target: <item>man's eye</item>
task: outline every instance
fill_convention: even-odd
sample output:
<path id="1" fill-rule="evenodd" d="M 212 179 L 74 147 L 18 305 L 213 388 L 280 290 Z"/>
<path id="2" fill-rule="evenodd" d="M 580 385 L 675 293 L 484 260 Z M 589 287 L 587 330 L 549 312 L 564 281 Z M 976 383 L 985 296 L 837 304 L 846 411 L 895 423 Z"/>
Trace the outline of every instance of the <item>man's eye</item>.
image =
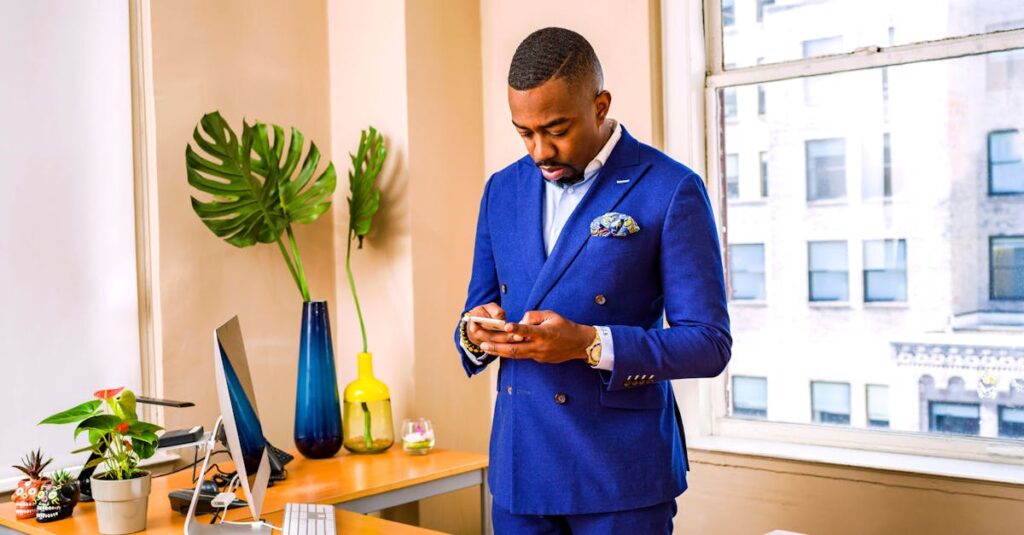
<path id="1" fill-rule="evenodd" d="M 565 135 L 567 131 L 566 130 L 563 130 L 559 131 L 555 131 L 549 132 L 552 137 L 561 137 Z"/>
<path id="2" fill-rule="evenodd" d="M 518 132 L 520 136 L 526 138 L 531 136 L 531 134 L 530 132 L 520 131 Z"/>

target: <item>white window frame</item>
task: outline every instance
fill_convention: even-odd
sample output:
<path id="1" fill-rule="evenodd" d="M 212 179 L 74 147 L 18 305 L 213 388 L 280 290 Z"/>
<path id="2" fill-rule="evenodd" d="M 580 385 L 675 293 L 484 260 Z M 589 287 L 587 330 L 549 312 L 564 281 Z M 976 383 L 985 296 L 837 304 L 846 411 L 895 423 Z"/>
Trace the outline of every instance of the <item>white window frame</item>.
<path id="1" fill-rule="evenodd" d="M 723 246 L 723 255 L 728 255 L 728 224 L 725 189 L 723 140 L 725 128 L 719 112 L 718 90 L 729 86 L 758 84 L 800 77 L 978 55 L 1024 47 L 1024 29 L 948 38 L 936 41 L 888 46 L 870 46 L 831 56 L 724 69 L 720 0 L 686 0 L 661 3 L 661 18 L 665 151 L 706 177 L 706 181 Z M 727 417 L 729 378 L 728 371 L 717 378 L 676 382 L 675 389 L 683 415 L 691 448 L 850 465 L 1020 483 L 1024 482 L 1024 444 L 1019 440 L 957 436 L 863 428 L 751 420 Z"/>

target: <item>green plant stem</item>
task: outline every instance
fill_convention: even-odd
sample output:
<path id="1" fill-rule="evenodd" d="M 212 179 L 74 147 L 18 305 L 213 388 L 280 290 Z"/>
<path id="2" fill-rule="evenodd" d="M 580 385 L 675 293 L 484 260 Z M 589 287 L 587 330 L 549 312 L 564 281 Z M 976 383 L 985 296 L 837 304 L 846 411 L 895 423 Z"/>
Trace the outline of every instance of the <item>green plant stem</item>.
<path id="1" fill-rule="evenodd" d="M 301 284 L 297 273 L 289 255 L 281 239 L 279 238 L 275 241 L 279 246 L 280 251 L 285 260 L 293 280 L 296 284 L 302 294 L 302 284 Z"/>
<path id="2" fill-rule="evenodd" d="M 354 233 L 350 233 L 348 243 L 346 257 L 346 268 L 348 281 L 351 289 L 359 321 L 363 343 L 362 348 L 363 353 L 367 353 L 367 339 L 365 327 L 357 294 L 354 279 L 351 268 L 351 248 L 352 242 L 355 238 Z"/>
<path id="3" fill-rule="evenodd" d="M 364 412 L 364 444 L 367 449 L 368 450 L 372 449 L 373 445 L 372 432 L 372 421 L 367 402 L 362 402 L 361 405 Z"/>
<path id="4" fill-rule="evenodd" d="M 309 292 L 301 260 L 293 232 L 289 223 L 286 227 L 286 229 L 291 249 L 293 253 L 295 262 L 296 270 L 298 274 L 297 278 L 304 301 L 309 303 L 310 299 Z"/>

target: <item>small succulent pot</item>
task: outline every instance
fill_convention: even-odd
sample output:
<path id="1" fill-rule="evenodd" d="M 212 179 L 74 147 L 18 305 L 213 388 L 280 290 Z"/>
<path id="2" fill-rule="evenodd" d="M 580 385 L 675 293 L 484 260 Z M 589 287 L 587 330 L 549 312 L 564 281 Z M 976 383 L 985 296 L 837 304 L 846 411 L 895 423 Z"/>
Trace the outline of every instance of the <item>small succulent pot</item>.
<path id="1" fill-rule="evenodd" d="M 44 484 L 36 495 L 36 520 L 41 523 L 51 522 L 70 517 L 80 498 L 80 489 L 77 481 L 58 486 L 51 481 Z"/>
<path id="2" fill-rule="evenodd" d="M 142 476 L 123 480 L 108 480 L 91 477 L 92 496 L 95 501 L 99 532 L 105 535 L 122 535 L 146 530 L 148 502 L 151 488 L 151 475 L 146 471 Z"/>
<path id="3" fill-rule="evenodd" d="M 31 479 L 27 478 L 19 481 L 12 497 L 15 506 L 16 516 L 17 519 L 29 519 L 36 517 L 36 497 L 44 483 L 48 482 L 48 479 Z"/>

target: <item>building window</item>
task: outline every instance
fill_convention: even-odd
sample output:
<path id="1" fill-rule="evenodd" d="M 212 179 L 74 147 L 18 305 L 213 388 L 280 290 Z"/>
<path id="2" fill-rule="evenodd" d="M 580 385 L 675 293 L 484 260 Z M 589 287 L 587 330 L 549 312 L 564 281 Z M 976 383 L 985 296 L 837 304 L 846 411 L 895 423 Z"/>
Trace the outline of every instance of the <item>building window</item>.
<path id="1" fill-rule="evenodd" d="M 767 418 L 767 379 L 763 377 L 743 376 L 732 376 L 732 415 L 757 418 Z"/>
<path id="2" fill-rule="evenodd" d="M 1011 438 L 1024 438 L 1024 407 L 999 406 L 999 410 L 998 433 L 1000 437 Z"/>
<path id="3" fill-rule="evenodd" d="M 730 246 L 729 253 L 729 269 L 731 293 L 731 300 L 765 300 L 765 289 L 764 244 L 735 244 Z"/>
<path id="4" fill-rule="evenodd" d="M 906 241 L 901 240 L 866 240 L 863 244 L 864 278 L 864 302 L 895 301 L 907 301 Z"/>
<path id="5" fill-rule="evenodd" d="M 735 26 L 735 0 L 722 0 L 722 23 L 724 27 Z"/>
<path id="6" fill-rule="evenodd" d="M 847 243 L 843 241 L 808 242 L 809 301 L 848 301 L 848 272 Z"/>
<path id="7" fill-rule="evenodd" d="M 835 103 L 834 97 L 844 93 L 842 81 L 832 76 L 812 76 L 803 79 L 804 93 L 804 104 L 815 106 Z M 803 58 L 810 58 L 838 54 L 843 51 L 843 38 L 839 36 L 811 40 L 802 42 Z"/>
<path id="8" fill-rule="evenodd" d="M 763 85 L 757 85 L 758 105 L 758 114 L 762 116 L 766 114 L 766 96 L 765 89 Z"/>
<path id="9" fill-rule="evenodd" d="M 725 166 L 726 174 L 726 178 L 727 194 L 729 198 L 739 198 L 739 173 L 738 171 L 739 163 L 737 154 L 727 154 Z"/>
<path id="10" fill-rule="evenodd" d="M 994 300 L 1024 300 L 1024 236 L 990 237 L 990 298 Z"/>
<path id="11" fill-rule="evenodd" d="M 890 135 L 889 133 L 883 133 L 883 197 L 892 197 L 892 175 Z"/>
<path id="12" fill-rule="evenodd" d="M 761 195 L 762 199 L 768 197 L 768 171 L 767 152 L 762 150 L 759 154 L 759 167 L 760 175 Z"/>
<path id="13" fill-rule="evenodd" d="M 811 383 L 812 403 L 812 421 L 817 423 L 850 425 L 850 387 L 849 383 L 817 381 Z"/>
<path id="14" fill-rule="evenodd" d="M 870 384 L 866 386 L 866 404 L 867 426 L 875 428 L 887 428 L 890 426 L 889 421 L 889 413 L 888 386 L 884 385 L 876 385 Z"/>
<path id="15" fill-rule="evenodd" d="M 757 22 L 762 22 L 764 14 L 764 8 L 767 6 L 774 5 L 776 0 L 757 0 L 756 19 Z"/>
<path id="16" fill-rule="evenodd" d="M 991 195 L 1024 193 L 1024 162 L 1021 155 L 1023 151 L 1021 146 L 1024 142 L 1018 130 L 1000 130 L 988 133 L 988 163 L 989 191 Z"/>
<path id="17" fill-rule="evenodd" d="M 959 403 L 930 401 L 929 406 L 929 431 L 947 433 L 971 435 L 978 435 L 980 430 L 980 405 L 976 403 Z"/>
<path id="18" fill-rule="evenodd" d="M 845 197 L 846 191 L 845 150 L 845 139 L 839 138 L 806 141 L 806 168 L 807 200 L 835 199 Z"/>

